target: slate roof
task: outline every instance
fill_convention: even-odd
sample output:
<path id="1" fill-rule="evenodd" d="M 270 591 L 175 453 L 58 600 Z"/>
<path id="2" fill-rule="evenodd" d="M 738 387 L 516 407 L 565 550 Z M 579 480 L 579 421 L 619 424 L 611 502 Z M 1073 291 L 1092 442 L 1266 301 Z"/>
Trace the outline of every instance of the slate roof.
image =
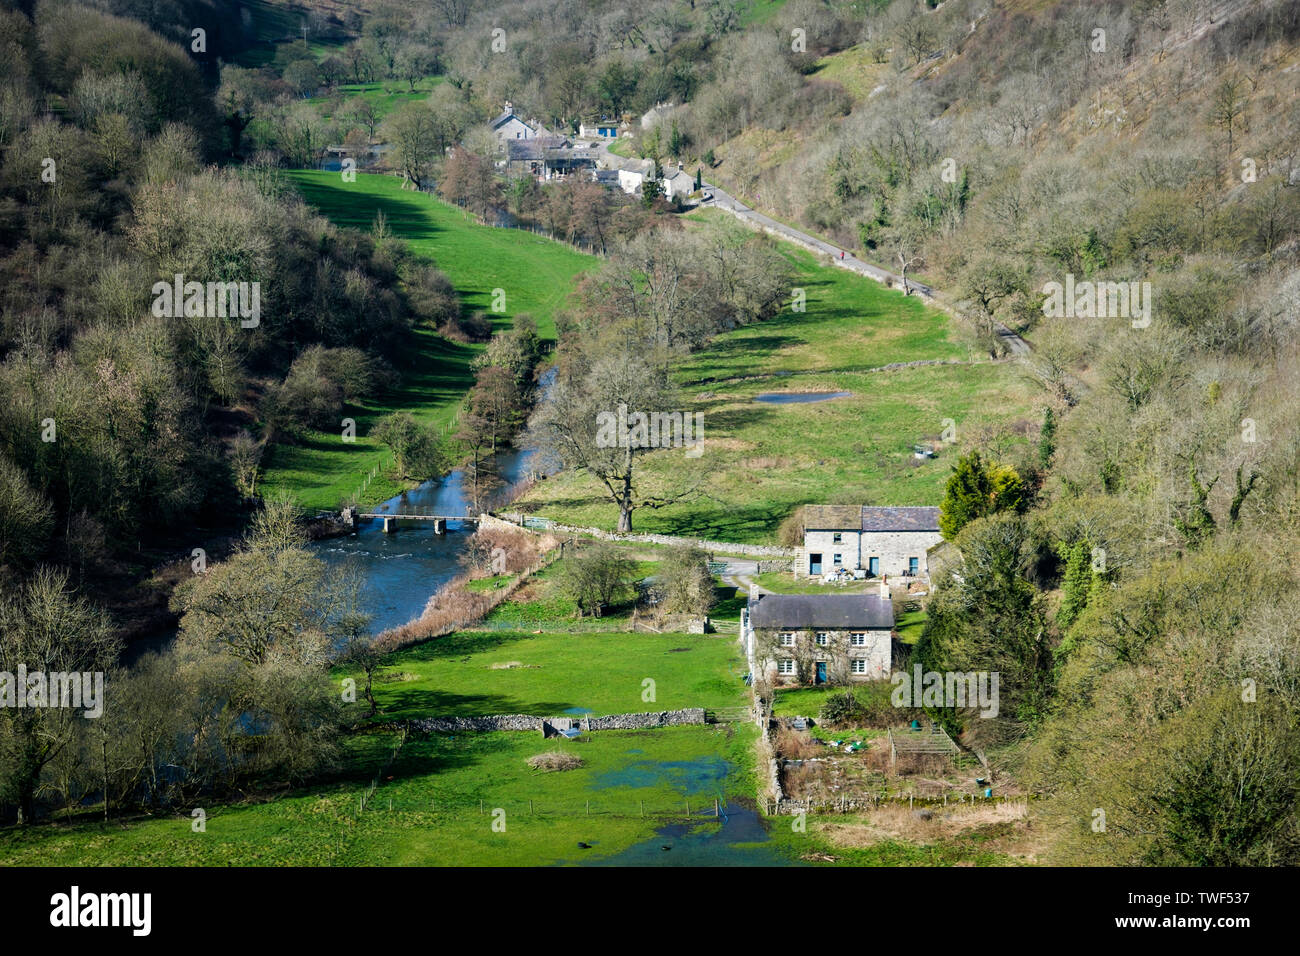
<path id="1" fill-rule="evenodd" d="M 872 507 L 864 506 L 862 510 L 861 523 L 861 531 L 939 531 L 939 507 Z"/>
<path id="2" fill-rule="evenodd" d="M 750 610 L 750 623 L 753 628 L 776 628 L 807 629 L 811 628 L 842 629 L 859 628 L 868 629 L 893 628 L 894 618 L 891 602 L 880 595 L 873 594 L 826 594 L 792 595 L 769 594 L 761 595 Z"/>
<path id="3" fill-rule="evenodd" d="M 574 150 L 568 148 L 568 140 L 563 137 L 553 136 L 551 137 L 535 137 L 524 140 L 508 140 L 506 144 L 507 156 L 510 161 L 527 161 L 589 159 L 585 154 L 575 154 Z"/>
<path id="4" fill-rule="evenodd" d="M 810 505 L 804 508 L 804 525 L 806 530 L 860 530 L 864 532 L 881 531 L 939 531 L 939 508 L 926 506 L 876 506 Z"/>
<path id="5" fill-rule="evenodd" d="M 860 506 L 835 505 L 809 505 L 804 507 L 804 527 L 808 530 L 858 530 L 860 523 L 862 510 Z"/>

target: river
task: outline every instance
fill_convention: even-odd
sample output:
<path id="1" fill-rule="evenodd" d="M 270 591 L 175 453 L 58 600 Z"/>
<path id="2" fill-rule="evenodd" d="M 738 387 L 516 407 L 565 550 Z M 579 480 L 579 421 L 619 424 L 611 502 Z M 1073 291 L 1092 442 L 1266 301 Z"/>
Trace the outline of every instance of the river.
<path id="1" fill-rule="evenodd" d="M 361 577 L 360 610 L 370 615 L 372 634 L 418 618 L 431 595 L 464 570 L 460 562 L 475 524 L 471 522 L 448 521 L 446 536 L 435 535 L 431 522 L 403 522 L 395 533 L 383 533 L 383 519 L 360 519 L 355 535 L 320 540 L 308 545 L 312 552 L 334 567 L 351 566 Z M 423 513 L 441 515 L 469 515 L 475 513 L 465 487 L 466 469 L 457 468 L 442 478 L 432 480 L 365 510 L 380 513 Z M 494 471 L 510 488 L 528 475 L 536 451 L 532 449 L 509 449 L 496 454 Z"/>

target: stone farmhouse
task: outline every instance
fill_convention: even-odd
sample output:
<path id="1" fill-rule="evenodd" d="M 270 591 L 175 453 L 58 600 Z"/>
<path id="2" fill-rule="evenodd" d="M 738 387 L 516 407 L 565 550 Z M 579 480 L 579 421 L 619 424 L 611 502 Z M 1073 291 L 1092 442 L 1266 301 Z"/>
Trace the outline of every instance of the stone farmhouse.
<path id="1" fill-rule="evenodd" d="M 490 126 L 499 143 L 503 145 L 508 142 L 525 140 L 533 138 L 539 134 L 539 127 L 535 124 L 526 123 L 515 114 L 511 103 L 507 101 L 504 105 L 503 112 L 491 121 Z"/>
<path id="2" fill-rule="evenodd" d="M 665 198 L 669 200 L 678 200 L 685 202 L 695 188 L 694 177 L 684 171 L 679 165 L 676 169 L 666 169 L 662 182 Z"/>
<path id="3" fill-rule="evenodd" d="M 766 676 L 772 684 L 841 684 L 889 678 L 892 666 L 894 613 L 887 589 L 883 584 L 879 593 L 790 595 L 766 594 L 752 596 L 742 618 L 742 636 L 753 672 Z"/>
<path id="4" fill-rule="evenodd" d="M 939 528 L 937 507 L 899 507 L 812 505 L 804 508 L 804 541 L 802 553 L 795 566 L 796 575 L 818 576 L 842 568 L 855 573 L 855 577 L 877 577 L 928 578 L 930 572 L 928 552 L 943 541 Z"/>
<path id="5" fill-rule="evenodd" d="M 505 164 L 509 173 L 516 176 L 529 175 L 540 181 L 563 179 L 580 172 L 589 176 L 596 168 L 596 157 L 587 149 L 574 148 L 569 140 L 560 136 L 549 135 L 505 142 L 506 154 Z"/>

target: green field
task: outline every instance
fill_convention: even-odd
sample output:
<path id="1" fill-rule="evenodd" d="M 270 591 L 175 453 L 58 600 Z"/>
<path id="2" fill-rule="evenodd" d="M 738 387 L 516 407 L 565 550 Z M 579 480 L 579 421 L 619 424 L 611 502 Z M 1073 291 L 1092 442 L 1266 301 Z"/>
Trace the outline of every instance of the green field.
<path id="1" fill-rule="evenodd" d="M 600 715 L 700 707 L 715 709 L 736 707 L 745 704 L 744 667 L 735 635 L 648 634 L 628 632 L 601 634 L 523 634 L 507 632 L 462 632 L 399 652 L 389 657 L 374 686 L 384 720 L 437 716 L 475 716 L 491 714 L 527 714 L 550 717 L 579 711 Z M 645 699 L 646 679 L 653 680 L 654 699 Z"/>
<path id="2" fill-rule="evenodd" d="M 595 733 L 584 739 L 559 744 L 530 733 L 463 734 L 410 740 L 387 768 L 362 812 L 360 804 L 372 778 L 383 769 L 395 739 L 392 735 L 367 735 L 352 743 L 348 777 L 266 803 L 207 807 L 206 833 L 193 833 L 189 814 L 128 822 L 49 824 L 0 832 L 0 863 L 7 865 L 266 865 L 530 865 L 598 860 L 652 837 L 662 824 L 712 810 L 714 799 L 753 797 L 752 749 L 757 730 L 750 723 Z M 584 763 L 579 769 L 548 773 L 531 770 L 527 758 L 557 748 L 578 754 Z M 493 819 L 504 819 L 505 832 L 493 831 Z"/>
<path id="3" fill-rule="evenodd" d="M 770 320 L 719 335 L 710 346 L 682 362 L 676 374 L 690 412 L 703 412 L 704 460 L 711 466 L 707 497 L 633 515 L 634 531 L 679 534 L 742 542 L 772 542 L 779 524 L 800 504 L 824 502 L 860 502 L 887 505 L 938 505 L 955 455 L 947 451 L 928 461 L 913 458 L 913 443 L 939 440 L 947 418 L 954 422 L 958 443 L 987 426 L 1030 419 L 1031 391 L 1014 364 L 978 360 L 950 316 L 865 278 L 820 262 L 810 253 L 782 244 L 795 275 L 793 285 L 806 291 L 806 312 L 787 309 Z M 565 523 L 613 529 L 617 512 L 589 477 L 566 473 L 535 487 L 525 500 L 539 513 Z M 643 457 L 641 466 L 652 487 L 670 488 L 681 451 L 664 451 Z M 754 402 L 760 392 L 849 391 L 852 395 L 820 403 L 775 405 Z M 875 371 L 884 365 L 923 360 L 957 362 Z"/>
<path id="4" fill-rule="evenodd" d="M 443 76 L 428 76 L 418 81 L 413 92 L 405 81 L 397 80 L 356 84 L 339 84 L 336 92 L 342 96 L 317 96 L 309 98 L 309 102 L 320 107 L 323 117 L 332 118 L 331 104 L 336 103 L 341 106 L 347 101 L 357 97 L 370 101 L 376 106 L 376 111 L 381 120 L 403 103 L 425 100 L 434 87 L 445 80 Z"/>
<path id="5" fill-rule="evenodd" d="M 296 171 L 289 174 L 308 202 L 338 226 L 368 230 L 381 210 L 393 234 L 408 242 L 414 252 L 429 257 L 451 280 L 468 310 L 488 311 L 498 329 L 508 328 L 513 316 L 525 312 L 535 315 L 542 337 L 554 338 L 553 313 L 570 291 L 575 277 L 596 261 L 560 243 L 527 232 L 481 226 L 460 210 L 426 194 L 402 190 L 398 178 L 359 173 L 355 183 L 345 183 L 336 172 Z M 365 472 L 386 461 L 386 448 L 368 437 L 371 425 L 382 416 L 398 410 L 410 412 L 416 419 L 443 429 L 454 421 L 464 396 L 474 381 L 469 362 L 482 346 L 451 343 L 427 328 L 416 329 L 407 360 L 399 366 L 403 381 L 397 390 L 344 412 L 358 423 L 355 443 L 343 443 L 337 433 L 309 433 L 302 445 L 274 445 L 268 456 L 263 484 L 266 493 L 286 492 L 305 508 L 330 509 L 355 492 Z M 383 477 L 372 483 L 365 499 L 374 502 L 398 493 L 405 485 Z M 505 291 L 505 312 L 490 313 L 494 288 Z"/>
<path id="6" fill-rule="evenodd" d="M 860 44 L 818 60 L 814 74 L 819 79 L 839 83 L 858 103 L 867 100 L 871 92 L 887 78 L 891 70 L 888 62 L 876 63 L 866 44 Z"/>

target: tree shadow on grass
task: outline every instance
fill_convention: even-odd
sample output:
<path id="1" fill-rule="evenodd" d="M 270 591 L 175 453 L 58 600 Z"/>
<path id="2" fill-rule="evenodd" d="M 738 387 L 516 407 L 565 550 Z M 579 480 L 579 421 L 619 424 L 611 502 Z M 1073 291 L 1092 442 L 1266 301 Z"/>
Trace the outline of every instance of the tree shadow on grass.
<path id="1" fill-rule="evenodd" d="M 566 709 L 579 705 L 573 702 L 530 701 L 499 694 L 461 694 L 442 690 L 413 687 L 386 694 L 378 695 L 385 712 L 377 719 L 386 720 L 399 720 L 444 717 L 475 717 L 508 714 L 522 714 L 544 717 L 561 715 Z"/>

